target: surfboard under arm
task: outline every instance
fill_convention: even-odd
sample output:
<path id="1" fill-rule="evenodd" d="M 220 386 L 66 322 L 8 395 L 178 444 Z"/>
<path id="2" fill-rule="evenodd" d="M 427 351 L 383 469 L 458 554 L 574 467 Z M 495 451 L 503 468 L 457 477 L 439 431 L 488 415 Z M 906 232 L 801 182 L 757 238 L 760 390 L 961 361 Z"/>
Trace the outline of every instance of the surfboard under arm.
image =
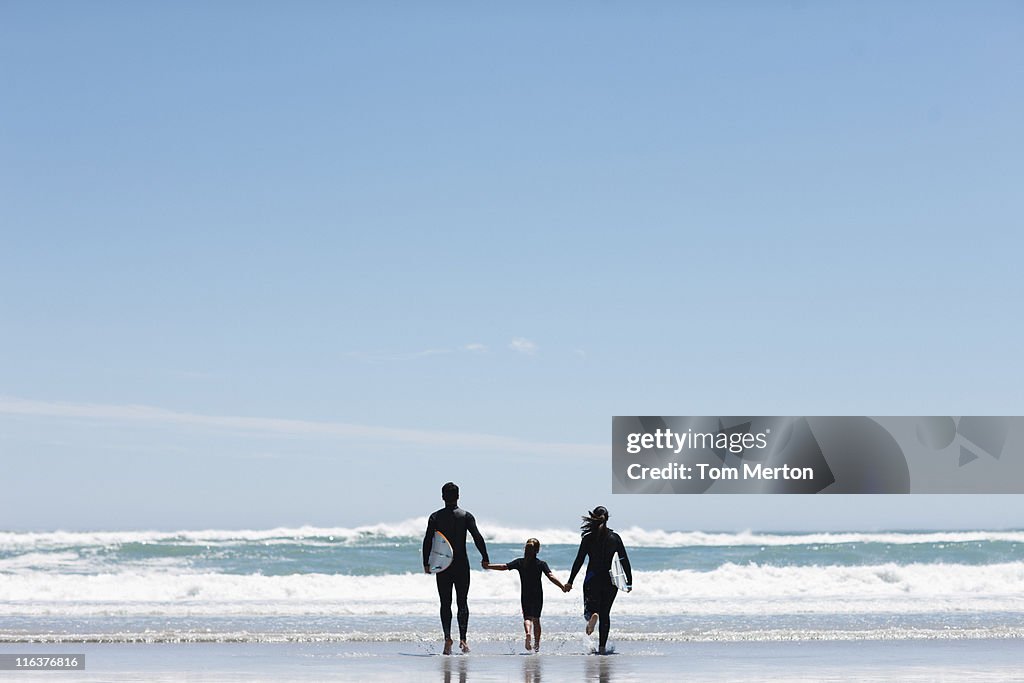
<path id="1" fill-rule="evenodd" d="M 630 586 L 627 580 L 626 574 L 622 566 L 618 553 L 616 551 L 613 555 L 609 574 L 613 585 L 620 590 L 630 590 Z"/>
<path id="2" fill-rule="evenodd" d="M 453 560 L 453 549 L 447 538 L 439 531 L 435 531 L 430 552 L 428 556 L 428 565 L 430 572 L 435 574 L 443 571 L 449 567 Z"/>

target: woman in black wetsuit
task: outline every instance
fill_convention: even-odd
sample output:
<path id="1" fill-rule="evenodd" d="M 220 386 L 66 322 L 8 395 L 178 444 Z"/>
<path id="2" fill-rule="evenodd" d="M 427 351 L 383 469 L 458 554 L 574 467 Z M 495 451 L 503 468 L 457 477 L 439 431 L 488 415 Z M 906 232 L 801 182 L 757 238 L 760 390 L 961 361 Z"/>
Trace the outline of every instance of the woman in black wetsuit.
<path id="1" fill-rule="evenodd" d="M 571 590 L 573 582 L 583 563 L 584 557 L 589 558 L 583 586 L 584 604 L 584 617 L 587 621 L 586 634 L 591 635 L 599 619 L 599 654 L 606 654 L 606 645 L 610 627 L 610 611 L 618 590 L 612 583 L 610 575 L 612 557 L 617 551 L 629 586 L 632 585 L 631 567 L 620 536 L 607 527 L 608 512 L 605 507 L 599 506 L 582 518 L 581 533 L 582 539 L 565 590 Z"/>

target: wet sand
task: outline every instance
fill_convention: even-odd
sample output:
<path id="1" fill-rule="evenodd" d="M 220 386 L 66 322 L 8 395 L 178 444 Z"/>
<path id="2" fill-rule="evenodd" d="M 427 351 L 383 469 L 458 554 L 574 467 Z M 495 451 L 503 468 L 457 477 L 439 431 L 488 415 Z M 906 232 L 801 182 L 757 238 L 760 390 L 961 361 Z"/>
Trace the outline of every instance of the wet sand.
<path id="1" fill-rule="evenodd" d="M 518 643 L 479 643 L 469 655 L 442 656 L 429 643 L 189 643 L 127 644 L 119 643 L 3 644 L 0 653 L 85 653 L 86 670 L 70 672 L 0 672 L 2 680 L 120 681 L 394 681 L 493 682 L 596 681 L 603 683 L 692 680 L 707 681 L 993 681 L 1024 680 L 1020 659 L 1021 641 L 1013 639 L 953 640 L 746 642 L 708 643 L 622 642 L 614 654 L 601 656 L 586 653 L 585 641 L 564 640 L 545 643 L 549 650 L 533 655 L 517 650 Z"/>

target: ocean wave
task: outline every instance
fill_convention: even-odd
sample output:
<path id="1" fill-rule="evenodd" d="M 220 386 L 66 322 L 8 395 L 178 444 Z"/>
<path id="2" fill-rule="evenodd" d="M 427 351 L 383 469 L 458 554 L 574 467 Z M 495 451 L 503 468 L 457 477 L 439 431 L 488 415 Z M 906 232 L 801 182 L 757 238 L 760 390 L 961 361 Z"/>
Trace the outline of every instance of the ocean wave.
<path id="1" fill-rule="evenodd" d="M 56 570 L 74 568 L 80 566 L 80 557 L 78 553 L 65 551 L 63 552 L 29 552 L 0 559 L 0 573 L 31 569 L 47 568 Z"/>
<path id="2" fill-rule="evenodd" d="M 254 543 L 272 544 L 351 543 L 369 539 L 397 539 L 422 537 L 426 524 L 426 517 L 393 524 L 378 524 L 355 527 L 317 527 L 309 526 L 248 530 L 192 530 L 166 531 L 0 532 L 0 550 L 72 548 L 109 547 L 130 544 L 203 545 L 232 545 Z"/>
<path id="3" fill-rule="evenodd" d="M 110 547 L 128 544 L 147 544 L 225 546 L 256 543 L 267 545 L 295 544 L 306 545 L 419 543 L 426 526 L 426 516 L 394 523 L 382 523 L 352 527 L 283 527 L 259 530 L 102 531 L 82 532 L 0 532 L 0 550 L 12 552 L 32 549 L 43 550 L 66 548 Z M 693 547 L 800 546 L 862 544 L 883 544 L 894 545 L 984 543 L 992 542 L 1024 543 L 1024 531 L 845 532 L 789 533 L 674 531 L 629 527 L 616 529 L 628 547 L 677 548 Z M 549 545 L 576 545 L 579 541 L 579 531 L 572 528 L 506 526 L 481 520 L 480 527 L 488 542 L 518 544 L 534 536 Z"/>
<path id="4" fill-rule="evenodd" d="M 854 566 L 781 566 L 727 563 L 711 571 L 673 570 L 635 572 L 633 593 L 620 597 L 615 610 L 635 615 L 711 614 L 920 613 L 963 610 L 1024 612 L 1024 561 L 985 565 L 925 564 Z M 9 615 L 119 616 L 150 615 L 396 615 L 430 613 L 436 609 L 436 589 L 432 577 L 414 573 L 368 576 L 325 574 L 298 574 L 275 576 L 137 570 L 88 575 L 30 571 L 0 576 L 0 599 Z M 503 614 L 518 610 L 519 584 L 517 576 L 496 572 L 473 571 L 474 613 Z M 580 587 L 565 596 L 549 585 L 545 613 L 568 615 L 580 612 Z M 556 574 L 566 580 L 565 568 L 556 568 Z"/>
<path id="5" fill-rule="evenodd" d="M 662 643 L 701 642 L 899 641 L 906 640 L 934 640 L 945 641 L 1024 638 L 1024 626 L 997 626 L 978 628 L 936 628 L 892 627 L 853 629 L 809 628 L 748 629 L 720 629 L 652 632 L 631 630 L 617 626 L 613 634 L 613 641 Z M 0 630 L 0 643 L 254 643 L 265 644 L 298 643 L 412 643 L 424 644 L 432 649 L 436 646 L 436 640 L 424 636 L 425 630 L 278 632 L 272 631 L 216 631 L 181 629 L 130 631 L 63 633 L 48 632 L 34 633 L 6 633 Z M 580 642 L 578 631 L 560 631 L 546 627 L 547 656 L 578 654 L 576 650 L 558 646 Z M 508 632 L 490 632 L 473 629 L 473 642 L 508 642 Z"/>

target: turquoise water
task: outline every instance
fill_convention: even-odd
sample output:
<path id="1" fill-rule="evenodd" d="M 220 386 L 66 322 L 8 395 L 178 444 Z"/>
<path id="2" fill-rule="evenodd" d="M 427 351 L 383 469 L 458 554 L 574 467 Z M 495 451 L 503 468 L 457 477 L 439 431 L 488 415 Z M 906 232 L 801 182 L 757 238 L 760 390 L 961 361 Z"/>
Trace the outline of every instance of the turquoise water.
<path id="1" fill-rule="evenodd" d="M 414 640 L 437 629 L 437 600 L 432 577 L 422 575 L 420 550 L 425 519 L 355 528 L 160 532 L 0 533 L 0 640 L 230 641 Z M 619 597 L 615 606 L 616 632 L 621 639 L 736 640 L 962 638 L 1024 636 L 1024 531 L 770 534 L 685 532 L 620 528 L 634 568 L 634 592 Z M 517 619 L 519 583 L 514 573 L 474 571 L 471 606 L 476 635 L 502 639 Z M 491 524 L 484 529 L 492 562 L 507 561 L 522 554 L 521 538 L 534 534 L 542 540 L 541 556 L 564 581 L 576 552 L 578 533 L 572 529 L 522 530 Z M 579 590 L 565 596 L 549 585 L 544 618 L 550 633 L 576 631 L 582 606 Z"/>
<path id="2" fill-rule="evenodd" d="M 373 577 L 419 570 L 422 536 L 365 533 L 347 537 L 307 530 L 291 534 L 274 530 L 238 532 L 257 538 L 232 537 L 231 531 L 170 533 L 142 532 L 137 534 L 113 532 L 96 542 L 91 534 L 38 534 L 38 541 L 30 534 L 4 533 L 0 543 L 0 572 L 10 573 L 11 568 L 86 574 L 116 570 L 120 567 L 174 565 L 194 570 L 241 575 L 251 574 L 278 575 L 325 573 Z M 708 571 L 728 563 L 773 565 L 782 567 L 821 565 L 852 566 L 910 563 L 980 565 L 1021 561 L 1024 557 L 1024 532 L 897 532 L 862 534 L 736 534 L 732 545 L 691 544 L 653 546 L 631 543 L 628 532 L 623 535 L 634 566 L 649 571 L 676 569 Z M 541 556 L 554 567 L 568 567 L 574 559 L 578 544 L 574 536 L 570 543 L 544 543 Z M 492 541 L 487 544 L 493 562 L 522 556 L 522 544 Z M 136 535 L 144 535 L 146 540 L 134 540 Z M 202 533 L 200 539 L 185 535 Z"/>

